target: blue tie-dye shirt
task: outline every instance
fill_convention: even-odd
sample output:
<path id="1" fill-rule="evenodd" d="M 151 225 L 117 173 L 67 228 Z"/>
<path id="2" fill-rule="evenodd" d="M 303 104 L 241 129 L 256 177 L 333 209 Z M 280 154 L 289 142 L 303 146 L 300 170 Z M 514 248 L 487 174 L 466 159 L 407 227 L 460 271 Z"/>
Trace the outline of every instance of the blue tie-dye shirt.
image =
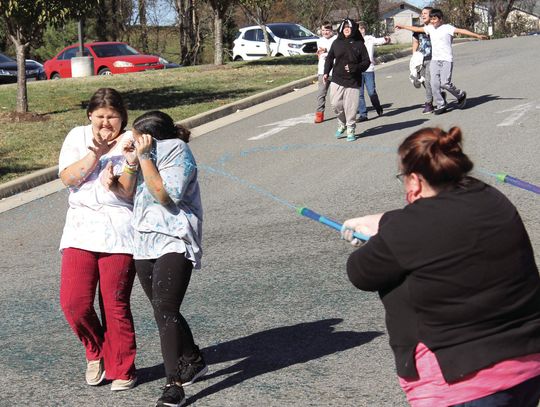
<path id="1" fill-rule="evenodd" d="M 188 145 L 179 139 L 170 139 L 158 141 L 154 140 L 151 154 L 151 158 L 159 172 L 165 189 L 172 201 L 168 206 L 161 205 L 152 195 L 147 188 L 141 173 L 139 173 L 134 201 L 133 218 L 133 225 L 135 230 L 134 243 L 134 259 L 154 259 L 171 252 L 185 253 L 186 258 L 193 262 L 195 268 L 200 268 L 202 227 L 202 208 L 199 185 L 197 178 L 197 166 L 193 155 Z"/>

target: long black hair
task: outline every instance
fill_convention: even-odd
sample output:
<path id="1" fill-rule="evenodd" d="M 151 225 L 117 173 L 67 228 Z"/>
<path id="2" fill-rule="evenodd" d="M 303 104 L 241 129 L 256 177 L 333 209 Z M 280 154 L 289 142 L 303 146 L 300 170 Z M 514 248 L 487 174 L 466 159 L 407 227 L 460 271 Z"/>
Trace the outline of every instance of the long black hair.
<path id="1" fill-rule="evenodd" d="M 148 111 L 134 120 L 133 129 L 142 134 L 149 134 L 154 138 L 158 140 L 162 140 L 178 138 L 187 143 L 189 142 L 191 132 L 183 126 L 175 123 L 171 116 L 161 111 Z"/>

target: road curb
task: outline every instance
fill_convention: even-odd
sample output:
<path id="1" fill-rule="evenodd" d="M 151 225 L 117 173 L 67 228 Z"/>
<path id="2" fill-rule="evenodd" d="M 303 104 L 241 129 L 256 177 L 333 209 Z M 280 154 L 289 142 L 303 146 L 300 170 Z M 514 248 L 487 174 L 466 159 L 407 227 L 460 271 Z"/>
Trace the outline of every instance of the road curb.
<path id="1" fill-rule="evenodd" d="M 3 199 L 43 184 L 54 180 L 58 178 L 58 166 L 42 169 L 30 174 L 20 177 L 1 185 L 0 188 L 0 199 Z"/>

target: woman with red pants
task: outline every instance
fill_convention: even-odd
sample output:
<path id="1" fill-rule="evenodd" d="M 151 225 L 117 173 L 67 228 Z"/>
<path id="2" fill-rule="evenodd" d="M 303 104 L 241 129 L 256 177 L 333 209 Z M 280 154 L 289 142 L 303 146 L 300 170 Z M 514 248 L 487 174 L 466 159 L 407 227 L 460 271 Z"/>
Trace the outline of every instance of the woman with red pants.
<path id="1" fill-rule="evenodd" d="M 122 154 L 122 147 L 131 140 L 131 134 L 124 132 L 127 121 L 127 112 L 120 95 L 115 89 L 101 88 L 93 95 L 88 104 L 87 114 L 91 124 L 72 129 L 64 140 L 59 159 L 59 177 L 70 190 L 68 211 L 61 241 L 62 262 L 60 292 L 60 302 L 67 321 L 86 349 L 86 383 L 95 387 L 105 379 L 112 380 L 111 391 L 127 390 L 135 386 L 136 380 L 134 363 L 136 351 L 134 327 L 130 306 L 130 297 L 135 275 L 132 258 L 133 234 L 131 225 L 132 211 L 132 200 L 124 198 L 116 182 L 117 176 L 124 171 L 131 171 Z M 101 321 L 93 305 L 98 284 Z"/>

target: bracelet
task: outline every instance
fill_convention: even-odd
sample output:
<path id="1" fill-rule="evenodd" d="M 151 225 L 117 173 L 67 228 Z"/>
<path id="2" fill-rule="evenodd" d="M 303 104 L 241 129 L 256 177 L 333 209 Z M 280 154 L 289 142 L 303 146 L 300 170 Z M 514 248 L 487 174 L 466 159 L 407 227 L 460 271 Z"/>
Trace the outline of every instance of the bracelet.
<path id="1" fill-rule="evenodd" d="M 138 156 L 139 158 L 139 160 L 151 160 L 151 155 L 152 154 L 144 152 L 146 153 L 143 153 Z"/>
<path id="2" fill-rule="evenodd" d="M 123 171 L 124 173 L 132 175 L 136 175 L 138 172 L 138 165 L 134 167 L 127 164 L 125 166 L 124 164 Z"/>

